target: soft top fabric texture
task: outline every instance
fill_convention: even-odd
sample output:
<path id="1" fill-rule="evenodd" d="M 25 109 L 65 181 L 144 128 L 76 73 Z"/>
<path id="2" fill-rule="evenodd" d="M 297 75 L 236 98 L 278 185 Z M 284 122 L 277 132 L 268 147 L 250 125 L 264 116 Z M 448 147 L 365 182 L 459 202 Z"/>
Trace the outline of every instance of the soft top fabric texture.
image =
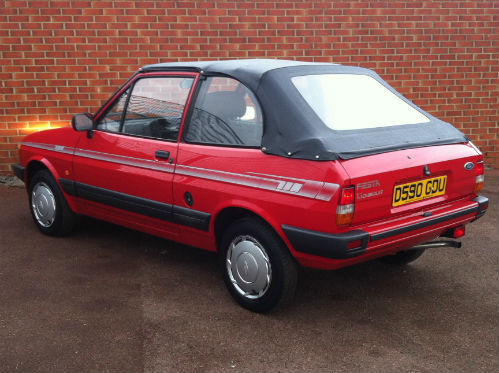
<path id="1" fill-rule="evenodd" d="M 449 124 L 436 118 L 422 110 L 397 92 L 372 70 L 356 67 L 331 64 L 294 61 L 256 59 L 258 60 L 236 60 L 169 63 L 144 66 L 140 71 L 195 71 L 207 75 L 219 75 L 228 76 L 238 80 L 252 90 L 262 107 L 264 119 L 264 131 L 262 139 L 262 152 L 287 157 L 321 161 L 322 160 L 348 159 L 373 154 L 403 149 L 436 145 L 467 142 L 465 135 Z M 291 77 L 316 74 L 361 74 L 371 76 L 404 101 L 427 117 L 430 122 L 395 126 L 352 130 L 333 130 L 326 126 L 307 103 L 292 83 Z"/>
<path id="2" fill-rule="evenodd" d="M 266 59 L 240 59 L 238 60 L 202 61 L 182 62 L 162 63 L 144 66 L 139 70 L 144 71 L 182 71 L 189 70 L 212 75 L 220 74 L 230 76 L 240 81 L 254 92 L 256 92 L 261 79 L 264 74 L 272 70 L 296 66 L 319 66 L 323 65 L 330 66 L 334 64 L 294 61 L 288 60 Z"/>

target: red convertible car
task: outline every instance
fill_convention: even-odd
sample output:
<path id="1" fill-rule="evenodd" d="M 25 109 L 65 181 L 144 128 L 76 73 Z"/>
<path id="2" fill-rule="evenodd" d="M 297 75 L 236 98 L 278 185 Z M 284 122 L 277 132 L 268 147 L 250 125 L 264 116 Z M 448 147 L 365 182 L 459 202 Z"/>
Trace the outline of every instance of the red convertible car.
<path id="1" fill-rule="evenodd" d="M 378 258 L 391 264 L 406 264 L 418 258 L 426 248 L 461 245 L 456 239 L 465 234 L 465 225 L 481 217 L 488 207 L 488 199 L 477 195 L 484 181 L 483 155 L 460 131 L 420 109 L 398 93 L 371 70 L 340 65 L 276 60 L 233 60 L 155 64 L 141 68 L 94 114 L 76 114 L 71 126 L 32 134 L 25 138 L 20 149 L 20 163 L 13 166 L 16 175 L 26 183 L 32 217 L 40 231 L 49 235 L 64 235 L 71 231 L 78 214 L 91 216 L 199 248 L 217 252 L 224 280 L 232 296 L 244 307 L 257 312 L 267 311 L 293 297 L 297 279 L 297 265 L 323 269 L 335 269 Z"/>

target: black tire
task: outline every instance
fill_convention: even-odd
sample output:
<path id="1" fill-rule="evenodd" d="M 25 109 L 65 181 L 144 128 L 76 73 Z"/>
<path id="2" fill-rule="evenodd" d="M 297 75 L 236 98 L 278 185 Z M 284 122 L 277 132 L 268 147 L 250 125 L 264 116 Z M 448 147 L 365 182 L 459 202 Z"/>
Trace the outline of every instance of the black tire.
<path id="1" fill-rule="evenodd" d="M 294 298 L 297 280 L 297 266 L 288 249 L 275 231 L 263 222 L 253 218 L 247 217 L 236 221 L 226 229 L 220 242 L 219 249 L 219 266 L 225 283 L 230 293 L 239 304 L 245 308 L 254 312 L 265 312 L 289 302 Z M 255 286 L 262 289 L 257 293 L 253 288 L 243 295 L 244 289 L 239 286 Z M 264 265 L 259 267 L 258 262 L 262 263 L 261 259 L 264 259 Z M 241 276 L 246 276 L 247 283 L 243 281 Z M 264 278 L 265 285 L 258 285 Z M 230 260 L 237 256 L 238 261 Z M 240 267 L 245 272 L 241 275 Z"/>
<path id="2" fill-rule="evenodd" d="M 410 250 L 401 251 L 393 255 L 390 255 L 379 258 L 378 260 L 384 263 L 392 265 L 405 265 L 416 260 L 424 253 L 425 249 L 408 249 Z"/>
<path id="3" fill-rule="evenodd" d="M 66 235 L 72 231 L 75 225 L 76 219 L 75 213 L 71 210 L 51 173 L 47 170 L 40 170 L 35 173 L 30 182 L 28 189 L 30 211 L 34 221 L 40 231 L 46 235 L 55 236 L 62 236 Z M 33 198 L 35 198 L 38 203 L 39 204 L 33 204 Z M 35 193 L 39 197 L 34 197 Z"/>

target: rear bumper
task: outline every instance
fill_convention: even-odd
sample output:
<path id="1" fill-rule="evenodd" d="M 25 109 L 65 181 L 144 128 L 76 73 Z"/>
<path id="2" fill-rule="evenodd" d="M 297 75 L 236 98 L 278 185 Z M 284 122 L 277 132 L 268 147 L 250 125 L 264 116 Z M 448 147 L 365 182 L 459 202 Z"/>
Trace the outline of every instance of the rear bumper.
<path id="1" fill-rule="evenodd" d="M 485 212 L 488 205 L 488 198 L 479 196 L 472 200 L 479 205 L 471 207 L 435 218 L 431 218 L 427 220 L 382 232 L 370 235 L 370 241 L 375 241 L 409 232 L 423 228 L 434 226 L 440 223 L 451 220 L 477 212 L 477 216 L 473 219 L 475 220 L 482 216 Z"/>
<path id="2" fill-rule="evenodd" d="M 425 228 L 429 230 L 442 225 L 442 230 L 446 228 L 445 223 L 472 214 L 476 214 L 474 217 L 468 218 L 470 222 L 476 220 L 484 215 L 488 206 L 488 198 L 482 196 L 478 196 L 471 201 L 477 204 L 431 218 L 427 219 L 389 229 L 371 233 L 366 230 L 356 229 L 349 232 L 338 234 L 333 234 L 309 230 L 283 225 L 282 228 L 286 236 L 293 247 L 297 252 L 308 254 L 330 259 L 345 259 L 354 258 L 365 254 L 370 243 L 375 243 L 374 246 L 378 247 L 377 243 L 385 240 L 386 246 L 390 244 L 390 237 L 399 242 L 401 240 L 398 238 L 415 231 L 424 232 Z"/>
<path id="3" fill-rule="evenodd" d="M 24 182 L 25 176 L 25 167 L 24 167 L 19 164 L 13 164 L 12 167 L 12 169 L 17 178 Z"/>
<path id="4" fill-rule="evenodd" d="M 338 234 L 332 234 L 314 231 L 283 225 L 282 228 L 288 239 L 291 243 L 295 250 L 301 252 L 327 258 L 338 259 L 345 259 L 355 257 L 363 254 L 366 250 L 369 239 L 369 233 L 362 230 L 354 230 L 346 233 Z M 360 240 L 360 246 L 349 249 L 349 244 Z"/>
<path id="5" fill-rule="evenodd" d="M 472 221 L 474 221 L 480 218 L 485 214 L 488 207 L 489 202 L 488 198 L 482 196 L 478 196 L 473 200 L 477 202 L 478 202 L 477 214 L 474 220 Z"/>

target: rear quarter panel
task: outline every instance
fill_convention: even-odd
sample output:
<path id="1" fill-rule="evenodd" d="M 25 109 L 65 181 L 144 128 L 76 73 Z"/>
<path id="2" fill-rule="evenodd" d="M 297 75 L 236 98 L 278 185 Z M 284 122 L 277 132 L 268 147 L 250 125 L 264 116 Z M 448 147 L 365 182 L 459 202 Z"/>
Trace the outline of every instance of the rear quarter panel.
<path id="1" fill-rule="evenodd" d="M 347 173 L 335 162 L 321 162 L 290 159 L 265 154 L 259 149 L 247 149 L 229 148 L 181 143 L 179 145 L 178 160 L 174 181 L 174 205 L 189 207 L 185 201 L 184 195 L 187 191 L 192 194 L 194 202 L 191 208 L 212 214 L 209 236 L 213 237 L 214 223 L 218 214 L 227 207 L 241 207 L 257 214 L 271 225 L 290 246 L 281 228 L 282 224 L 329 232 L 334 230 L 336 200 L 341 186 L 348 182 Z M 192 232 L 187 228 L 183 228 L 185 235 Z M 216 250 L 215 242 L 211 240 L 212 250 Z M 189 242 L 197 246 L 196 242 Z M 324 182 L 327 178 L 328 184 Z"/>

